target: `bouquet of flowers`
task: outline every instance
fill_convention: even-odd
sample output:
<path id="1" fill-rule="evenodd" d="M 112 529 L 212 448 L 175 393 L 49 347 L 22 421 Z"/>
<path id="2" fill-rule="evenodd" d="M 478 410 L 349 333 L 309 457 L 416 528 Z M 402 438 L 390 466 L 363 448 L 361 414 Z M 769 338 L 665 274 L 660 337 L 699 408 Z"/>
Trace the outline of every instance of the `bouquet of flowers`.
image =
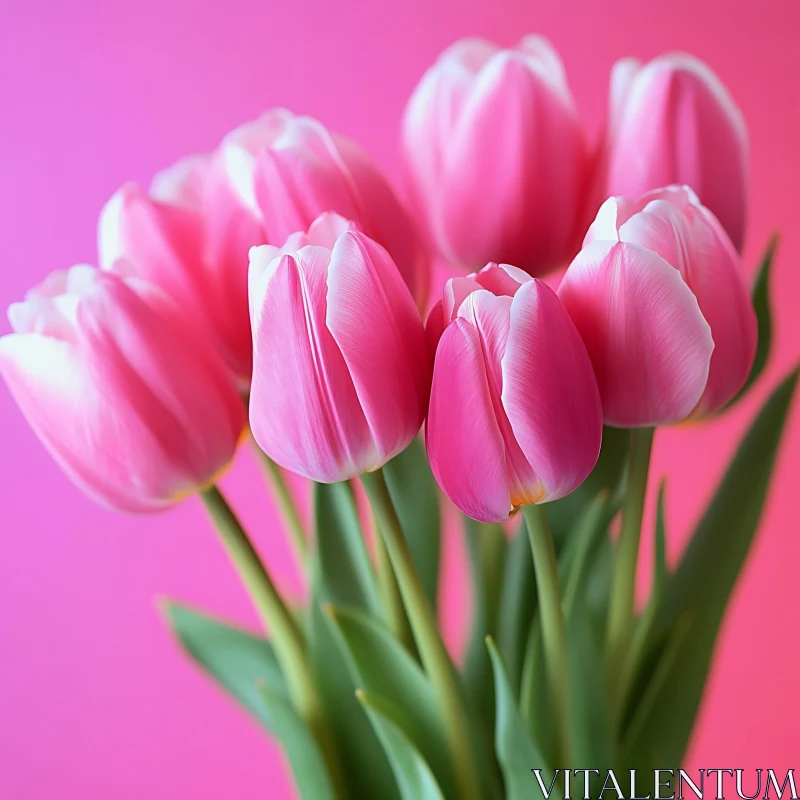
<path id="1" fill-rule="evenodd" d="M 653 519 L 644 514 L 651 446 L 657 427 L 720 415 L 747 392 L 765 367 L 772 339 L 768 287 L 774 244 L 769 246 L 751 292 L 741 266 L 747 179 L 747 133 L 741 114 L 717 77 L 694 57 L 672 53 L 644 65 L 622 59 L 612 72 L 607 126 L 598 146 L 589 146 L 556 51 L 541 37 L 528 37 L 511 50 L 475 38 L 455 43 L 425 74 L 407 106 L 402 135 L 412 214 L 362 148 L 311 119 L 276 109 L 228 134 L 211 154 L 189 157 L 156 176 L 149 191 L 124 185 L 101 210 L 98 267 L 80 265 L 55 273 L 8 310 L 13 332 L 0 339 L 0 371 L 31 426 L 74 482 L 98 502 L 125 512 L 156 512 L 198 494 L 262 620 L 264 632 L 252 634 L 177 603 L 165 604 L 166 619 L 190 657 L 261 721 L 284 750 L 302 798 L 513 798 L 623 793 L 617 776 L 630 774 L 632 797 L 663 788 L 658 771 L 679 769 L 701 699 L 721 619 L 758 524 L 798 372 L 776 387 L 748 431 L 675 569 L 666 566 L 665 483 Z M 216 482 L 243 442 L 257 449 L 308 586 L 302 605 L 284 597 Z M 437 621 L 442 497 L 460 510 L 471 562 L 472 606 L 469 641 L 461 664 L 446 649 Z M 654 578 L 643 608 L 633 599 L 642 530 L 655 536 Z M 305 529 L 286 471 L 312 482 L 313 530 Z M 429 265 L 434 254 L 451 266 L 450 278 L 431 291 Z"/>

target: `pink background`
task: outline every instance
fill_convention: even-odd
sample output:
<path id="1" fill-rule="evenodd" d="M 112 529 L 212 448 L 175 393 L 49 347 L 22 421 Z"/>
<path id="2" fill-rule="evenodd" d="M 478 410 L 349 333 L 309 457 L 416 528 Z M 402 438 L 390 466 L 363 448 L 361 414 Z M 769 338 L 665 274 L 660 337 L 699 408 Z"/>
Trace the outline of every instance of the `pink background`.
<path id="1" fill-rule="evenodd" d="M 95 219 L 102 202 L 127 178 L 148 182 L 153 171 L 188 152 L 212 148 L 225 131 L 274 104 L 313 114 L 335 129 L 358 138 L 395 177 L 399 118 L 416 81 L 440 50 L 460 35 L 479 34 L 508 44 L 527 32 L 543 32 L 562 53 L 580 108 L 594 130 L 604 110 L 608 69 L 619 56 L 651 57 L 667 49 L 685 49 L 705 58 L 727 83 L 751 126 L 753 179 L 747 265 L 751 269 L 771 230 L 784 231 L 776 279 L 777 353 L 756 396 L 721 423 L 664 432 L 656 444 L 655 473 L 670 472 L 670 553 L 674 556 L 764 391 L 800 356 L 800 205 L 797 200 L 800 130 L 800 2 L 672 0 L 668 3 L 454 0 L 359 1 L 139 0 L 133 2 L 5 0 L 0 5 L 0 305 L 9 304 L 52 269 L 95 258 Z M 279 755 L 255 724 L 183 660 L 162 626 L 152 600 L 162 592 L 247 623 L 255 619 L 194 500 L 159 518 L 120 517 L 96 507 L 74 490 L 32 435 L 6 391 L 0 389 L 0 656 L 0 798 L 254 798 L 291 796 Z M 692 752 L 693 767 L 800 767 L 800 714 L 797 571 L 800 554 L 800 424 L 795 413 L 756 550 L 736 595 Z M 244 455 L 226 483 L 272 565 L 290 588 L 298 584 L 255 467 Z M 460 554 L 451 541 L 446 597 L 457 600 L 463 588 L 457 577 Z"/>

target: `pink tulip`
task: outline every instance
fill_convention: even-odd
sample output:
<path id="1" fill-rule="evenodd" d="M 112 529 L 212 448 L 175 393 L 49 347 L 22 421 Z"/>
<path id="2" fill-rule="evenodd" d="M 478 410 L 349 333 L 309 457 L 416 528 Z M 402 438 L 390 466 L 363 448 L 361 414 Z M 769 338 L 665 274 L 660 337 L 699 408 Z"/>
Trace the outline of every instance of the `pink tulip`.
<path id="1" fill-rule="evenodd" d="M 428 399 L 430 368 L 423 326 L 413 300 L 394 263 L 382 247 L 337 215 L 328 213 L 316 220 L 306 233 L 292 234 L 283 248 L 266 245 L 251 250 L 250 297 L 254 347 L 254 366 L 250 410 L 252 432 L 262 449 L 281 466 L 322 483 L 345 480 L 376 469 L 405 448 L 421 428 Z"/>
<path id="2" fill-rule="evenodd" d="M 10 306 L 9 316 L 14 332 L 0 338 L 0 369 L 12 393 L 35 432 L 71 479 L 90 496 L 109 507 L 132 512 L 160 511 L 210 483 L 229 464 L 246 421 L 242 402 L 221 359 L 160 291 L 119 273 L 128 268 L 121 261 L 114 272 L 103 272 L 84 265 L 54 273 L 22 302 Z"/>
<path id="3" fill-rule="evenodd" d="M 583 342 L 554 292 L 544 283 L 511 266 L 491 264 L 476 274 L 447 281 L 442 302 L 433 309 L 427 328 L 431 342 L 438 340 L 426 431 L 427 449 L 433 472 L 444 492 L 465 514 L 485 522 L 503 521 L 520 505 L 550 501 L 566 495 L 582 483 L 597 462 L 602 437 L 602 413 L 596 380 Z"/>
<path id="4" fill-rule="evenodd" d="M 209 156 L 191 156 L 156 176 L 149 195 L 134 184 L 124 185 L 106 205 L 101 214 L 99 229 L 100 267 L 109 269 L 120 257 L 130 262 L 138 275 L 160 287 L 202 326 L 208 328 L 220 353 L 243 389 L 249 382 L 252 360 L 252 348 L 247 311 L 247 262 L 249 247 L 265 242 L 260 222 L 240 200 L 229 183 L 220 152 Z"/>
<path id="5" fill-rule="evenodd" d="M 705 416 L 726 404 L 744 384 L 753 362 L 757 340 L 756 320 L 738 256 L 721 224 L 688 187 L 667 187 L 636 199 L 612 198 L 604 203 L 586 237 L 584 248 L 569 267 L 559 288 L 559 295 L 585 341 L 598 380 L 607 425 L 625 427 L 648 426 L 680 422 L 688 417 Z"/>
<path id="6" fill-rule="evenodd" d="M 737 249 L 741 250 L 745 231 L 748 173 L 748 135 L 742 114 L 717 76 L 701 61 L 686 54 L 666 54 L 642 66 L 632 58 L 619 61 L 612 71 L 605 161 L 599 180 L 599 200 L 614 195 L 634 196 L 671 184 L 686 184 L 692 187 L 706 206 L 718 217 Z"/>
<path id="7" fill-rule="evenodd" d="M 385 177 L 365 152 L 352 141 L 327 131 L 322 124 L 309 117 L 295 115 L 284 109 L 272 109 L 255 121 L 242 126 L 226 136 L 222 145 L 229 176 L 241 199 L 261 221 L 268 244 L 280 245 L 294 232 L 307 229 L 318 216 L 327 211 L 333 211 L 358 223 L 360 229 L 387 249 L 414 297 L 421 303 L 427 291 L 427 259 L 410 218 L 399 202 Z"/>
<path id="8" fill-rule="evenodd" d="M 440 253 L 450 261 L 474 270 L 491 260 L 512 263 L 537 276 L 567 263 L 577 250 L 583 230 L 577 230 L 587 182 L 588 148 L 561 61 L 552 46 L 541 37 L 528 36 L 514 49 L 504 50 L 482 39 L 464 39 L 450 46 L 422 78 L 406 108 L 403 133 L 405 157 L 415 200 Z"/>

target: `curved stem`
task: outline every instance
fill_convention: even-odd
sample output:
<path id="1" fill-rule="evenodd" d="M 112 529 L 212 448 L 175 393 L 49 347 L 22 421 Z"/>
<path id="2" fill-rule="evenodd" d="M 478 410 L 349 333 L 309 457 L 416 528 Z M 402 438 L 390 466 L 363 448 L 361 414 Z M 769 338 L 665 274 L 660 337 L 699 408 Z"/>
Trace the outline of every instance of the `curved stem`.
<path id="1" fill-rule="evenodd" d="M 552 700 L 556 730 L 560 746 L 560 755 L 564 762 L 558 762 L 572 765 L 569 733 L 570 717 L 566 626 L 563 612 L 556 555 L 551 533 L 544 510 L 539 505 L 525 505 L 523 511 L 531 545 L 537 584 L 542 635 L 549 690 Z"/>
<path id="2" fill-rule="evenodd" d="M 654 430 L 650 428 L 632 429 L 631 435 L 626 494 L 623 509 L 623 523 L 617 546 L 613 570 L 607 632 L 607 661 L 608 673 L 613 685 L 617 683 L 615 676 L 619 675 L 632 630 L 634 615 L 635 583 L 645 498 Z"/>
<path id="3" fill-rule="evenodd" d="M 279 594 L 247 534 L 233 511 L 215 485 L 201 492 L 201 497 L 223 544 L 265 625 L 269 630 L 276 657 L 286 680 L 294 704 L 318 742 L 328 765 L 334 786 L 341 786 L 341 774 L 332 737 L 317 690 L 315 679 L 308 659 L 304 640 L 297 622 Z"/>
<path id="4" fill-rule="evenodd" d="M 395 637 L 412 655 L 417 656 L 417 651 L 395 573 L 393 568 L 384 537 L 380 535 L 378 520 L 373 513 L 376 534 L 375 544 L 380 591 L 384 605 L 388 625 Z"/>
<path id="5" fill-rule="evenodd" d="M 288 532 L 296 559 L 303 569 L 306 561 L 308 537 L 291 490 L 284 476 L 282 468 L 271 459 L 260 447 L 251 434 L 251 440 L 269 484 L 285 528 Z"/>
<path id="6" fill-rule="evenodd" d="M 471 737 L 469 716 L 457 673 L 439 633 L 435 615 L 413 561 L 412 555 L 403 532 L 381 469 L 362 475 L 361 479 L 378 522 L 379 531 L 385 542 L 423 664 L 441 704 L 455 778 L 459 787 L 459 797 L 465 800 L 478 800 L 481 796 L 476 759 Z"/>

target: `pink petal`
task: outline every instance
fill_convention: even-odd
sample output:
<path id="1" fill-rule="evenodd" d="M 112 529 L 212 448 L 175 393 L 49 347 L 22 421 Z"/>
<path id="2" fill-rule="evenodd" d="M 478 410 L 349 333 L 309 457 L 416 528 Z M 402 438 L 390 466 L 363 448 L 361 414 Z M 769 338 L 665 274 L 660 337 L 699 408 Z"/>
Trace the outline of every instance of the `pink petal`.
<path id="1" fill-rule="evenodd" d="M 410 217 L 400 203 L 387 179 L 364 151 L 353 142 L 343 137 L 333 135 L 333 141 L 352 182 L 352 190 L 357 197 L 358 215 L 355 219 L 359 222 L 363 231 L 386 248 L 417 303 L 422 306 L 427 295 L 428 269 L 428 257 Z"/>
<path id="2" fill-rule="evenodd" d="M 252 366 L 252 338 L 247 314 L 248 270 L 248 255 L 251 247 L 262 244 L 265 240 L 261 222 L 241 201 L 234 191 L 225 173 L 221 154 L 216 153 L 207 171 L 204 190 L 203 307 L 216 336 L 221 353 L 234 374 L 249 382 Z"/>
<path id="3" fill-rule="evenodd" d="M 494 413 L 486 375 L 482 350 L 478 333 L 468 322 L 459 318 L 445 329 L 437 350 L 426 432 L 427 449 L 433 473 L 444 492 L 461 511 L 477 520 L 491 522 L 505 520 L 511 511 L 503 443 Z"/>
<path id="4" fill-rule="evenodd" d="M 635 195 L 670 184 L 688 184 L 697 192 L 704 204 L 715 213 L 739 250 L 744 236 L 747 191 L 748 147 L 746 128 L 741 114 L 718 77 L 698 59 L 682 54 L 661 56 L 643 67 L 634 80 L 628 93 L 624 110 L 620 115 L 608 169 L 607 190 L 609 194 Z"/>
<path id="5" fill-rule="evenodd" d="M 425 215 L 434 228 L 432 234 L 437 241 L 442 241 L 442 232 L 438 228 L 440 221 L 440 190 L 446 149 L 464 103 L 479 71 L 499 47 L 482 39 L 463 39 L 454 43 L 441 54 L 435 65 L 426 72 L 409 101 L 403 120 L 403 140 L 404 154 L 416 205 L 425 211 Z"/>
<path id="6" fill-rule="evenodd" d="M 641 211 L 633 216 L 620 227 L 620 240 L 650 248 L 679 270 L 685 281 L 696 297 L 701 311 L 710 326 L 715 345 L 707 385 L 696 414 L 704 414 L 718 409 L 734 396 L 746 379 L 754 358 L 757 341 L 757 324 L 749 293 L 742 273 L 740 260 L 722 226 L 710 212 L 701 206 L 692 191 L 674 188 L 648 194 L 651 198 Z"/>
<path id="7" fill-rule="evenodd" d="M 100 389 L 105 403 L 114 408 L 114 424 L 133 430 L 143 425 L 145 434 L 113 434 L 120 439 L 108 456 L 138 473 L 130 479 L 141 486 L 142 494 L 174 498 L 206 484 L 231 460 L 245 423 L 244 407 L 225 366 L 203 333 L 185 324 L 184 317 L 176 310 L 170 318 L 162 305 L 157 311 L 123 281 L 107 275 L 94 292 L 82 299 L 78 312 L 80 343 L 92 380 Z M 157 456 L 150 460 L 140 453 L 140 446 L 157 448 Z"/>
<path id="8" fill-rule="evenodd" d="M 286 141 L 261 151 L 257 158 L 255 173 L 255 192 L 262 218 L 267 241 L 281 244 L 291 234 L 299 230 L 307 230 L 312 222 L 323 212 L 334 211 L 349 219 L 359 219 L 359 209 L 348 178 L 344 172 L 328 133 L 317 122 L 305 121 L 301 124 L 297 120 L 285 137 Z"/>
<path id="9" fill-rule="evenodd" d="M 532 280 L 531 276 L 522 270 L 507 264 L 490 263 L 475 275 L 474 279 L 479 285 L 497 295 L 504 295 L 512 297 L 523 284 Z"/>
<path id="10" fill-rule="evenodd" d="M 488 386 L 495 418 L 503 440 L 507 479 L 510 495 L 510 505 L 514 507 L 537 501 L 542 495 L 542 486 L 540 480 L 520 447 L 506 413 L 502 399 L 504 384 L 502 365 L 509 332 L 512 298 L 507 296 L 496 296 L 485 290 L 481 290 L 470 295 L 460 308 L 459 317 L 467 320 L 477 331 L 483 355 Z"/>
<path id="11" fill-rule="evenodd" d="M 126 435 L 133 434 L 136 445 L 147 457 L 157 459 L 159 454 L 147 432 L 124 417 L 116 428 L 117 409 L 104 403 L 75 345 L 35 334 L 12 334 L 0 338 L 0 370 L 14 398 L 36 434 L 69 477 L 86 493 L 101 504 L 132 512 L 156 511 L 168 504 L 138 493 L 127 479 L 132 470 L 120 463 L 122 456 L 115 449 Z M 106 430 L 106 436 L 101 448 L 93 447 L 98 431 Z"/>
<path id="12" fill-rule="evenodd" d="M 426 336 L 431 363 L 433 362 L 438 344 L 445 327 L 445 324 L 442 300 L 434 305 L 429 314 L 426 324 Z"/>
<path id="13" fill-rule="evenodd" d="M 184 157 L 170 167 L 156 174 L 153 179 L 150 189 L 150 196 L 163 203 L 180 206 L 193 210 L 199 211 L 203 209 L 206 175 L 212 160 L 211 154 L 199 154 Z"/>
<path id="14" fill-rule="evenodd" d="M 203 276 L 202 271 L 203 222 L 200 214 L 180 207 L 161 204 L 151 199 L 134 184 L 127 184 L 115 194 L 101 212 L 99 227 L 99 252 L 101 269 L 110 270 L 120 258 L 129 260 L 139 276 L 159 286 L 180 305 L 187 305 L 192 309 L 203 308 Z"/>
<path id="15" fill-rule="evenodd" d="M 260 211 L 256 197 L 255 184 L 256 158 L 262 150 L 271 146 L 294 120 L 294 115 L 286 109 L 276 108 L 267 111 L 257 119 L 242 125 L 227 134 L 220 145 L 219 152 L 224 164 L 225 171 L 240 201 L 256 216 L 260 216 Z"/>
<path id="16" fill-rule="evenodd" d="M 720 409 L 742 388 L 749 374 L 756 354 L 758 334 L 756 316 L 741 267 L 741 261 L 721 225 L 707 209 L 698 209 L 694 221 L 695 240 L 699 262 L 686 279 L 698 300 L 701 311 L 711 328 L 715 343 L 706 389 L 694 414 L 702 415 Z"/>
<path id="17" fill-rule="evenodd" d="M 299 252 L 296 259 L 286 255 L 268 269 L 263 277 L 268 283 L 260 290 L 264 297 L 263 307 L 253 321 L 254 367 L 250 406 L 251 428 L 260 446 L 279 464 L 310 479 L 325 482 L 345 480 L 376 466 L 377 456 L 374 443 L 345 361 L 326 324 L 326 275 L 331 251 L 310 245 Z"/>
<path id="18" fill-rule="evenodd" d="M 576 234 L 576 217 L 585 178 L 586 146 L 574 109 L 566 108 L 560 95 L 532 72 L 523 56 L 504 51 L 494 56 L 481 71 L 446 149 L 442 183 L 442 231 L 456 261 L 475 268 L 489 261 L 508 262 L 532 272 L 546 271 L 570 256 Z"/>
<path id="19" fill-rule="evenodd" d="M 424 329 L 413 299 L 398 270 L 384 249 L 362 233 L 351 231 L 339 237 L 332 252 L 328 278 L 327 326 L 339 348 L 352 378 L 359 401 L 376 445 L 379 461 L 383 463 L 406 447 L 422 426 L 427 405 L 430 382 L 430 368 Z"/>
<path id="20" fill-rule="evenodd" d="M 542 484 L 543 500 L 553 500 L 568 494 L 583 482 L 595 465 L 599 452 L 602 433 L 602 410 L 599 393 L 591 362 L 578 332 L 555 293 L 542 281 L 531 281 L 520 288 L 511 303 L 510 329 L 502 363 L 502 401 L 517 442 Z"/>
<path id="21" fill-rule="evenodd" d="M 636 245 L 621 243 L 594 242 L 583 249 L 570 266 L 557 292 L 582 337 L 592 362 L 600 391 L 606 423 L 615 426 L 649 426 L 681 421 L 693 411 L 705 388 L 714 344 L 709 326 L 701 313 L 696 299 L 678 271 L 655 254 Z"/>

